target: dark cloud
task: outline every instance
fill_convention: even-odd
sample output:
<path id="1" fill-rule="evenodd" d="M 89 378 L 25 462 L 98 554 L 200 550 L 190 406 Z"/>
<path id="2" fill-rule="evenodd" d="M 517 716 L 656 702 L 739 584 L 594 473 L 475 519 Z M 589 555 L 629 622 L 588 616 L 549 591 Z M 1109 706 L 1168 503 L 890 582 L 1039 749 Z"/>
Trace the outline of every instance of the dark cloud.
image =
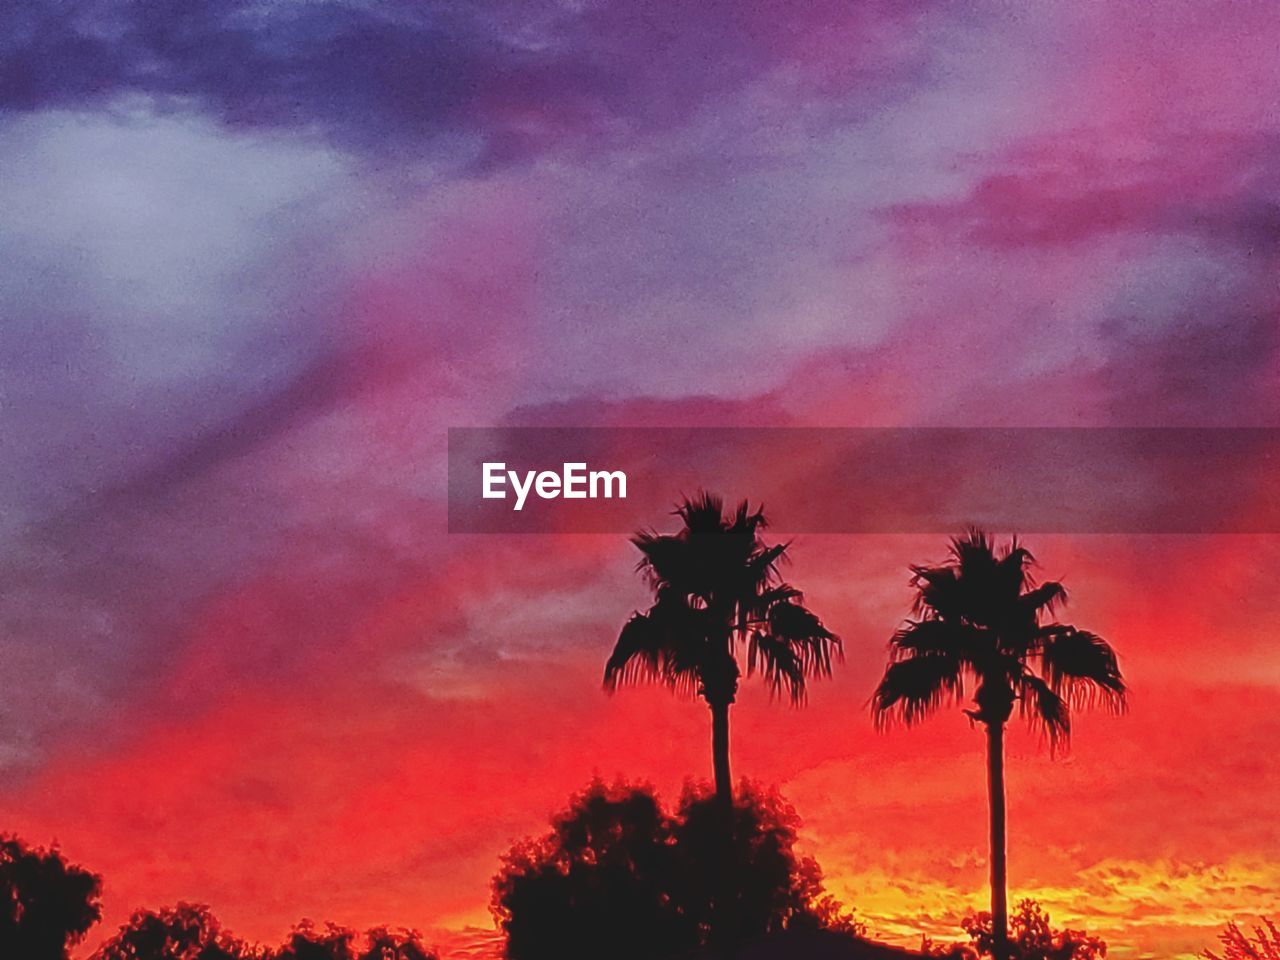
<path id="1" fill-rule="evenodd" d="M 1247 250 L 1273 251 L 1280 243 L 1280 206 L 1261 197 L 1217 197 L 1189 201 L 1177 182 L 1155 182 L 1122 186 L 1086 184 L 1048 185 L 1034 177 L 1004 173 L 983 180 L 968 197 L 957 203 L 920 203 L 899 205 L 890 212 L 897 224 L 908 229 L 924 229 L 960 233 L 966 240 L 997 249 L 1064 246 L 1124 232 L 1140 232 L 1150 235 L 1177 233 L 1199 235 L 1213 241 L 1237 244 Z"/>
<path id="2" fill-rule="evenodd" d="M 0 73 L 0 102 L 10 109 L 99 108 L 130 94 L 151 98 L 160 108 L 196 108 L 235 128 L 288 127 L 320 131 L 346 141 L 364 142 L 469 132 L 474 127 L 472 113 L 484 95 L 528 102 L 538 98 L 551 109 L 567 109 L 573 100 L 600 86 L 603 79 L 555 50 L 529 51 L 486 31 L 480 17 L 428 8 L 420 15 L 398 16 L 390 8 L 328 3 L 193 2 L 184 4 L 99 2 L 75 7 L 50 2 L 9 9 L 0 28 L 7 38 Z"/>
<path id="3" fill-rule="evenodd" d="M 729 399 L 706 395 L 674 398 L 636 397 L 620 401 L 585 395 L 568 400 L 516 407 L 504 417 L 503 425 L 514 427 L 560 427 L 695 426 L 720 427 L 743 426 L 776 426 L 788 424 L 792 418 L 770 395 L 757 395 L 742 399 Z"/>
<path id="4" fill-rule="evenodd" d="M 321 133 L 347 145 L 387 147 L 445 137 L 455 155 L 470 152 L 477 163 L 511 160 L 548 142 L 628 128 L 652 128 L 689 116 L 707 97 L 799 56 L 802 38 L 825 18 L 871 36 L 880 19 L 902 15 L 879 5 L 804 4 L 783 0 L 743 7 L 725 1 L 690 6 L 662 0 L 582 6 L 547 2 L 451 4 L 296 2 L 275 3 L 207 0 L 178 4 L 108 0 L 75 5 L 46 1 L 9 6 L 0 18 L 0 106 L 17 112 L 51 108 L 96 109 L 143 96 L 153 109 L 198 109 L 234 128 L 283 128 Z M 860 56 L 855 42 L 835 80 L 853 82 Z"/>
<path id="5" fill-rule="evenodd" d="M 894 204 L 885 215 L 901 230 L 956 237 L 994 249 L 1052 249 L 1127 233 L 1148 236 L 1183 235 L 1249 252 L 1274 252 L 1280 244 L 1280 206 L 1275 199 L 1280 168 L 1275 161 L 1276 138 L 1268 132 L 1247 136 L 1206 136 L 1190 145 L 1180 136 L 1168 136 L 1150 147 L 1150 155 L 1141 160 L 1121 160 L 1105 166 L 1096 155 L 1083 159 L 1061 144 L 1051 143 L 1044 157 L 1014 155 L 1017 165 L 984 176 L 960 199 Z"/>
<path id="6" fill-rule="evenodd" d="M 1119 422 L 1166 424 L 1209 424 L 1227 426 L 1274 425 L 1273 382 L 1275 359 L 1280 348 L 1280 336 L 1273 315 L 1242 316 L 1228 312 L 1221 316 L 1174 319 L 1154 331 L 1149 324 L 1128 317 L 1105 321 L 1099 329 L 1109 357 L 1101 370 L 1100 385 L 1112 399 L 1112 409 Z"/>

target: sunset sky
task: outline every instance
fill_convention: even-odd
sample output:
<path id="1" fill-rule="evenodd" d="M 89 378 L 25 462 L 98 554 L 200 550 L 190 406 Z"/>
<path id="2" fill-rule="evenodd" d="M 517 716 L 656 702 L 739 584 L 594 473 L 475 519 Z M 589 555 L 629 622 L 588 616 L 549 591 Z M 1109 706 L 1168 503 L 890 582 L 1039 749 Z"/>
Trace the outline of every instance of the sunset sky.
<path id="1" fill-rule="evenodd" d="M 710 772 L 708 711 L 656 689 L 602 692 L 600 669 L 621 624 L 647 597 L 624 536 L 446 534 L 446 429 L 488 425 L 1280 426 L 1280 22 L 1271 3 L 943 3 L 627 0 L 35 2 L 0 8 L 0 824 L 104 874 L 105 921 L 85 941 L 91 949 L 136 907 L 202 900 L 240 935 L 275 941 L 299 918 L 418 926 L 445 948 L 487 950 L 489 880 L 511 841 L 534 832 L 594 775 L 649 780 L 667 796 Z M 1070 754 L 1056 758 L 1020 727 L 1009 741 L 1010 890 L 1106 937 L 1116 958 L 1196 954 L 1227 919 L 1280 913 L 1280 536 L 1032 536 L 1043 576 L 1064 579 L 1072 595 L 1065 617 L 1110 639 L 1134 691 L 1128 716 L 1081 715 Z M 734 773 L 779 786 L 804 818 L 803 844 L 876 936 L 915 946 L 922 932 L 947 940 L 987 896 L 983 738 L 954 710 L 915 729 L 876 733 L 865 707 L 910 599 L 908 564 L 944 559 L 944 535 L 802 535 L 786 574 L 845 642 L 847 662 L 796 711 L 749 687 L 734 710 Z M 813 485 L 812 498 L 856 496 L 830 476 Z M 903 477 L 903 498 L 929 498 L 930 477 Z M 787 533 L 786 502 L 768 504 L 779 538 Z"/>

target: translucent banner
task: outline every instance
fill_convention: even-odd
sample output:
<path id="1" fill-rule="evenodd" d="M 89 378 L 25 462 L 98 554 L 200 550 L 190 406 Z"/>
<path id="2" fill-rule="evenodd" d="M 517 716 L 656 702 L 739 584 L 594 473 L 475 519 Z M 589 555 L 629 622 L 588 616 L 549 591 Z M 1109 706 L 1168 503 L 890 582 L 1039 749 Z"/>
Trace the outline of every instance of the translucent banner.
<path id="1" fill-rule="evenodd" d="M 513 428 L 457 428 L 449 431 L 449 531 L 456 533 L 623 533 L 661 523 L 679 497 L 706 490 L 764 505 L 776 529 L 798 533 L 950 533 L 973 523 L 995 531 L 1086 533 L 1280 533 L 1280 500 L 1276 484 L 1280 428 Z"/>

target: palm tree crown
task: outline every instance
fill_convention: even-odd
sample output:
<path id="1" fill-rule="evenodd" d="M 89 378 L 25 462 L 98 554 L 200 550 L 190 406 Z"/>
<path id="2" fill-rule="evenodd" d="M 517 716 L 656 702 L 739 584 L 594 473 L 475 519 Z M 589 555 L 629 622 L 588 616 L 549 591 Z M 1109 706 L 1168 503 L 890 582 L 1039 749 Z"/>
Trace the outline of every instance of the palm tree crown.
<path id="1" fill-rule="evenodd" d="M 682 693 L 702 695 L 710 704 L 734 702 L 739 678 L 738 645 L 746 644 L 748 675 L 759 671 L 772 691 L 801 703 L 810 677 L 830 675 L 833 657 L 839 656 L 840 642 L 803 603 L 802 593 L 782 580 L 777 567 L 785 556 L 788 544 L 765 545 L 759 534 L 768 524 L 762 510 L 751 511 L 746 500 L 726 515 L 721 498 L 707 493 L 685 500 L 674 511 L 684 525 L 674 536 L 641 531 L 631 539 L 642 555 L 638 567 L 647 577 L 656 599 L 646 612 L 636 612 L 623 628 L 605 668 L 605 684 L 610 690 L 624 683 L 653 679 Z"/>
<path id="2" fill-rule="evenodd" d="M 952 540 L 949 562 L 939 566 L 912 566 L 916 594 L 913 615 L 891 638 L 891 661 L 871 701 L 878 723 L 896 719 L 912 725 L 946 701 L 964 702 L 967 685 L 972 684 L 975 707 L 965 712 L 988 725 L 1005 723 L 1017 703 L 1020 714 L 1047 734 L 1053 747 L 1069 740 L 1071 710 L 1098 702 L 1117 711 L 1124 709 L 1126 690 L 1113 649 L 1099 635 L 1051 620 L 1055 610 L 1066 602 L 1066 592 L 1059 582 L 1036 583 L 1032 573 L 1033 556 L 1015 540 L 998 550 L 988 534 L 977 530 Z"/>

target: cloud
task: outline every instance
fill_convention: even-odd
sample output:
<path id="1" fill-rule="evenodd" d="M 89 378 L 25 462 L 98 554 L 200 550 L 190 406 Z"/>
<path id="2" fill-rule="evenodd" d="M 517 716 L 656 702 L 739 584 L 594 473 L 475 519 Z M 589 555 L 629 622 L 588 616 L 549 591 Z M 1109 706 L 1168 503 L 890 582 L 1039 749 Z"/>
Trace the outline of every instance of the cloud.
<path id="1" fill-rule="evenodd" d="M 1194 138 L 1168 131 L 1140 151 L 1116 145 L 1086 129 L 1067 135 L 1050 135 L 1023 142 L 1002 158 L 989 158 L 986 165 L 1006 168 L 984 175 L 963 198 L 896 204 L 885 212 L 905 232 L 928 232 L 997 250 L 1067 246 L 1117 234 L 1134 233 L 1145 235 L 1184 234 L 1265 256 L 1274 253 L 1280 240 L 1280 210 L 1273 189 L 1276 171 L 1272 158 L 1273 135 L 1268 131 L 1251 138 L 1211 133 Z"/>
<path id="2" fill-rule="evenodd" d="M 341 213 L 329 196 L 344 179 L 343 165 L 325 150 L 223 138 L 202 123 L 177 119 L 132 125 L 56 111 L 6 121 L 2 160 L 7 171 L 0 195 L 8 215 L 0 239 L 0 253 L 11 266 L 0 283 L 0 307 L 7 319 L 0 333 L 0 366 L 5 384 L 5 408 L 1 414 L 10 471 L 3 481 L 9 531 L 66 507 L 87 492 L 119 483 L 175 445 L 261 402 L 323 353 L 324 326 L 304 323 L 329 287 L 322 267 L 328 252 L 316 239 Z"/>
<path id="3" fill-rule="evenodd" d="M 348 2 L 197 2 L 180 6 L 101 0 L 72 8 L 48 1 L 9 10 L 0 26 L 5 37 L 0 105 L 15 110 L 107 107 L 141 97 L 158 109 L 195 109 L 235 129 L 317 131 L 347 146 L 387 150 L 427 141 L 452 152 L 463 166 L 511 162 L 564 140 L 578 141 L 623 129 L 664 127 L 689 117 L 707 100 L 789 59 L 844 64 L 843 87 L 868 76 L 856 69 L 864 48 L 873 54 L 886 27 L 912 14 L 894 5 L 874 4 L 854 11 L 831 2 L 817 8 L 782 0 L 749 9 L 723 2 L 692 6 L 656 0 L 640 4 L 484 3 L 467 5 Z M 829 20 L 845 31 L 845 46 L 823 52 L 809 46 Z"/>
<path id="4" fill-rule="evenodd" d="M 70 9 L 48 2 L 8 13 L 5 102 L 10 109 L 32 110 L 104 106 L 129 95 L 149 98 L 162 108 L 192 106 L 232 128 L 315 127 L 344 139 L 466 134 L 463 120 L 481 82 L 493 85 L 495 94 L 526 89 L 526 97 L 561 82 L 574 86 L 573 69 L 550 51 L 542 55 L 485 30 L 480 19 L 433 9 L 416 16 L 408 10 L 380 12 L 374 5 L 329 3 L 192 3 L 179 8 L 163 5 L 105 2 Z"/>

